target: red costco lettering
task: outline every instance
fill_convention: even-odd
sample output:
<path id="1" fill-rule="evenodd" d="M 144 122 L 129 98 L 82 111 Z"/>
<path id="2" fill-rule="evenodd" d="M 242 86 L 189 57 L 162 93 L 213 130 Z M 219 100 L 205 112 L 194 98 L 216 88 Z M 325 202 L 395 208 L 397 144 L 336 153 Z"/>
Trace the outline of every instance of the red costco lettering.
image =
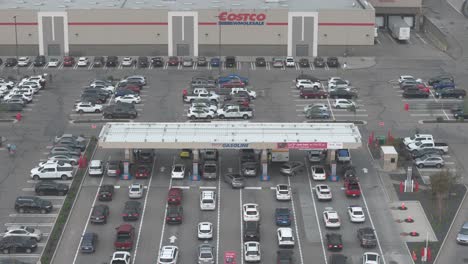
<path id="1" fill-rule="evenodd" d="M 266 14 L 260 13 L 261 14 L 249 13 L 235 13 L 221 12 L 218 17 L 220 21 L 264 21 L 266 18 Z"/>

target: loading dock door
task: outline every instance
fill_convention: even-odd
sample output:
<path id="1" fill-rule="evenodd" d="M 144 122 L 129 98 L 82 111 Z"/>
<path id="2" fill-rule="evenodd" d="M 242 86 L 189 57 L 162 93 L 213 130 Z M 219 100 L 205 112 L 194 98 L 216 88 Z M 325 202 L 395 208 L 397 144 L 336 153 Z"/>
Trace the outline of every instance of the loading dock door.
<path id="1" fill-rule="evenodd" d="M 189 44 L 177 44 L 177 56 L 190 56 L 190 49 Z"/>
<path id="2" fill-rule="evenodd" d="M 384 16 L 376 16 L 375 19 L 375 23 L 378 28 L 384 28 L 385 26 L 385 21 Z"/>
<path id="3" fill-rule="evenodd" d="M 403 18 L 408 25 L 412 28 L 414 28 L 415 25 L 414 20 L 414 16 L 404 16 Z"/>
<path id="4" fill-rule="evenodd" d="M 48 45 L 47 46 L 47 54 L 50 56 L 60 56 L 61 54 L 60 44 L 50 44 Z"/>
<path id="5" fill-rule="evenodd" d="M 308 52 L 309 45 L 296 45 L 296 55 L 294 56 L 299 57 L 305 57 L 309 56 L 309 50 Z"/>

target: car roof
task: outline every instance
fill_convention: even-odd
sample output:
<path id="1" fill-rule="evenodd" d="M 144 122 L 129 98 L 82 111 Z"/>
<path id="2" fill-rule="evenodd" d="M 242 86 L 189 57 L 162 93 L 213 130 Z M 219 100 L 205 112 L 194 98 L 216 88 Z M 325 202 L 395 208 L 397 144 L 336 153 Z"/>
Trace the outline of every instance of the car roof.
<path id="1" fill-rule="evenodd" d="M 292 236 L 292 232 L 293 233 L 291 228 L 287 227 L 280 227 L 282 228 L 278 228 L 277 231 L 280 232 L 281 232 L 282 236 L 286 236 L 288 237 Z"/>
<path id="2" fill-rule="evenodd" d="M 118 228 L 117 226 L 117 230 L 123 232 L 128 232 L 132 230 L 133 230 L 133 226 L 130 224 L 121 224 Z"/>

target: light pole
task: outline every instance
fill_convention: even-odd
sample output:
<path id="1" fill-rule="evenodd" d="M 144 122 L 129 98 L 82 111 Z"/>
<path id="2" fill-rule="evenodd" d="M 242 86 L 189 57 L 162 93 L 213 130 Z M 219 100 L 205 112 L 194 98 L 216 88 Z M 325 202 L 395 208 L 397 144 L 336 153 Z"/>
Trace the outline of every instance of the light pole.
<path id="1" fill-rule="evenodd" d="M 218 71 L 218 75 L 221 76 L 222 65 L 221 54 L 221 23 L 219 17 L 220 16 L 216 16 L 216 17 L 218 21 L 218 50 L 219 62 Z"/>
<path id="2" fill-rule="evenodd" d="M 13 16 L 14 22 L 15 38 L 15 53 L 16 61 L 18 64 L 18 42 L 17 25 L 17 16 Z M 17 74 L 18 76 L 19 74 L 19 69 L 17 65 L 16 64 Z"/>

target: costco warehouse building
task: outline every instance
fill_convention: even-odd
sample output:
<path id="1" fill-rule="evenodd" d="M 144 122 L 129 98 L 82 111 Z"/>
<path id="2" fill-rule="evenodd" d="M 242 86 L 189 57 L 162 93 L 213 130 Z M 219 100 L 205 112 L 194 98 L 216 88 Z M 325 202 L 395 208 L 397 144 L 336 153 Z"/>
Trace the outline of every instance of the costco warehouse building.
<path id="1" fill-rule="evenodd" d="M 106 55 L 217 56 L 220 48 L 223 55 L 253 56 L 259 55 L 268 56 L 317 56 L 318 46 L 361 45 L 374 45 L 374 28 L 376 24 L 376 12 L 371 2 L 364 0 L 174 0 L 170 1 L 158 0 L 13 0 L 0 2 L 0 55 L 6 56 L 15 54 L 16 42 L 19 49 L 19 55 L 37 55 L 60 56 L 64 55 L 81 56 Z"/>

